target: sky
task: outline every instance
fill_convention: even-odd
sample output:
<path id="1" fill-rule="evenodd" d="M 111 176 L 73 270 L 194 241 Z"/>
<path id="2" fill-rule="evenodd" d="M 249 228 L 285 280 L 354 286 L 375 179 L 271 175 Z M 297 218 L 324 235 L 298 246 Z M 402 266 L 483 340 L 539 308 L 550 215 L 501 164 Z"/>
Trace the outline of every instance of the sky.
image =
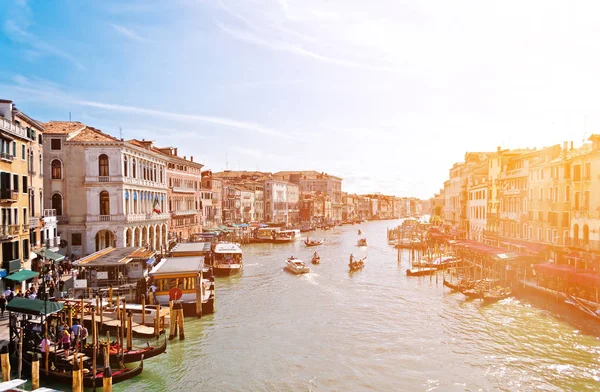
<path id="1" fill-rule="evenodd" d="M 180 0 L 158 1 L 0 0 L 0 98 L 13 100 L 18 108 L 39 121 L 66 120 L 80 121 L 117 137 L 154 140 L 158 146 L 177 146 L 180 155 L 191 156 L 211 170 L 318 170 L 343 177 L 343 191 L 429 198 L 442 186 L 453 163 L 463 160 L 465 152 L 554 145 L 572 139 L 577 145 L 594 133 L 600 133 L 600 44 L 599 3 L 592 1 L 501 1 L 305 0 Z"/>

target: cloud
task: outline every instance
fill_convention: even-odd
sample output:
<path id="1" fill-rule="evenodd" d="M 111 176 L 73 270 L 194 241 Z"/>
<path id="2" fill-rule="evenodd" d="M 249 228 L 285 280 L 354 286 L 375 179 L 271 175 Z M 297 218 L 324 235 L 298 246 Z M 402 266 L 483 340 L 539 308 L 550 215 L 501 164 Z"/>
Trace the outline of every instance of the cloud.
<path id="1" fill-rule="evenodd" d="M 341 59 L 326 56 L 280 40 L 270 40 L 259 37 L 251 32 L 229 27 L 217 21 L 217 25 L 221 30 L 235 39 L 248 43 L 263 47 L 275 51 L 285 51 L 303 57 L 309 58 L 323 62 L 353 68 L 372 71 L 377 71 L 398 72 L 398 69 L 391 67 L 372 65 Z"/>
<path id="2" fill-rule="evenodd" d="M 253 122 L 246 122 L 222 117 L 199 115 L 193 115 L 143 108 L 132 106 L 121 105 L 82 100 L 78 100 L 71 102 L 77 105 L 112 111 L 140 114 L 166 118 L 174 120 L 183 120 L 207 123 L 233 128 L 251 131 L 267 135 L 285 138 L 290 138 L 289 135 Z"/>
<path id="3" fill-rule="evenodd" d="M 145 41 L 147 40 L 136 33 L 136 32 L 132 30 L 120 25 L 112 24 L 112 28 L 119 34 L 131 40 L 141 42 Z"/>
<path id="4" fill-rule="evenodd" d="M 79 70 L 85 70 L 85 68 L 81 62 L 72 55 L 57 48 L 45 42 L 33 34 L 18 26 L 14 20 L 10 19 L 4 23 L 4 31 L 10 39 L 18 43 L 29 46 L 39 52 L 54 56 L 69 61 Z"/>

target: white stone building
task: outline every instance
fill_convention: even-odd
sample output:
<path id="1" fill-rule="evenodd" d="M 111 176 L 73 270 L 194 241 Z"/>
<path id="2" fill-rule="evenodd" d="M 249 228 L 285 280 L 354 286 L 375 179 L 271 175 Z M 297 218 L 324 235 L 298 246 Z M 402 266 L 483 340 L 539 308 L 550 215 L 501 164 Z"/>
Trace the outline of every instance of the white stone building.
<path id="1" fill-rule="evenodd" d="M 83 256 L 110 246 L 121 247 L 146 246 L 154 250 L 166 245 L 167 240 L 169 215 L 166 211 L 167 188 L 166 175 L 166 160 L 164 155 L 126 141 L 120 140 L 78 122 L 50 122 L 45 124 L 44 153 L 45 190 L 44 199 L 46 207 L 56 210 L 61 238 L 66 241 L 67 255 Z"/>
<path id="2" fill-rule="evenodd" d="M 486 231 L 487 219 L 488 185 L 486 179 L 481 177 L 474 180 L 474 181 L 469 188 L 469 198 L 467 202 L 467 211 L 469 223 L 469 236 L 471 240 L 483 241 L 484 229 Z"/>

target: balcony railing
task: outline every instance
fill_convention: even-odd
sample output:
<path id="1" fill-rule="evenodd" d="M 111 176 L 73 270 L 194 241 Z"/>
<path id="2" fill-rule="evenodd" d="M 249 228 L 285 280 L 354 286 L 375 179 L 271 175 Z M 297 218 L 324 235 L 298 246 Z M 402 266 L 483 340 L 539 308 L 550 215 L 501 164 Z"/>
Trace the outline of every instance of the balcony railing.
<path id="1" fill-rule="evenodd" d="M 16 136 L 22 138 L 29 139 L 26 129 L 4 118 L 0 118 L 0 130 L 4 131 L 8 133 Z"/>
<path id="2" fill-rule="evenodd" d="M 146 213 L 142 214 L 127 214 L 126 219 L 129 222 L 137 222 L 149 220 L 167 220 L 171 217 L 169 213 L 164 213 L 158 214 L 154 213 L 150 214 L 144 214 Z"/>
<path id="3" fill-rule="evenodd" d="M 98 178 L 98 182 L 110 182 L 110 177 L 108 176 L 99 176 Z"/>
<path id="4" fill-rule="evenodd" d="M 516 169 L 505 171 L 507 172 L 500 173 L 500 179 L 512 178 L 519 177 L 523 177 L 527 176 L 527 169 L 523 168 L 518 168 L 520 169 Z"/>
<path id="5" fill-rule="evenodd" d="M 52 248 L 59 247 L 60 245 L 61 238 L 58 236 L 53 238 L 47 239 L 45 240 L 44 244 L 46 248 Z"/>
<path id="6" fill-rule="evenodd" d="M 16 202 L 18 197 L 18 192 L 14 191 L 10 189 L 0 189 L 0 200 L 3 202 Z"/>
<path id="7" fill-rule="evenodd" d="M 174 187 L 172 188 L 173 192 L 182 193 L 190 193 L 192 194 L 196 192 L 196 189 L 192 188 L 184 187 Z"/>
<path id="8" fill-rule="evenodd" d="M 22 227 L 23 232 L 28 232 L 30 229 L 30 225 L 28 224 L 23 224 Z"/>
<path id="9" fill-rule="evenodd" d="M 45 217 L 52 217 L 56 216 L 56 210 L 54 209 L 45 209 L 43 215 Z"/>
<path id="10" fill-rule="evenodd" d="M 198 211 L 196 210 L 175 210 L 177 211 L 173 211 L 173 215 L 176 216 L 181 216 L 194 215 L 198 213 Z"/>
<path id="11" fill-rule="evenodd" d="M 1 152 L 0 155 L 0 159 L 6 162 L 11 162 L 15 159 L 14 158 L 11 154 L 5 152 Z"/>
<path id="12" fill-rule="evenodd" d="M 516 195 L 520 194 L 521 190 L 519 189 L 506 189 L 502 191 L 503 194 L 508 195 Z"/>
<path id="13" fill-rule="evenodd" d="M 109 215 L 99 215 L 99 221 L 102 222 L 106 222 L 111 221 L 111 216 Z"/>

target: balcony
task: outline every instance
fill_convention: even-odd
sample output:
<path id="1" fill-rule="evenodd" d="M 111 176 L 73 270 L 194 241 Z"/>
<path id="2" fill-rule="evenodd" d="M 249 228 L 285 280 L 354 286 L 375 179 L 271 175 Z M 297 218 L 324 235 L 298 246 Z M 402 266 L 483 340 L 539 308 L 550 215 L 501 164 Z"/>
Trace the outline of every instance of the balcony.
<path id="1" fill-rule="evenodd" d="M 17 201 L 18 196 L 18 192 L 14 191 L 10 189 L 0 189 L 0 202 L 3 203 L 13 203 Z"/>
<path id="2" fill-rule="evenodd" d="M 505 195 L 518 195 L 522 192 L 521 191 L 520 189 L 506 189 L 501 192 Z"/>
<path id="3" fill-rule="evenodd" d="M 34 216 L 35 217 L 30 217 L 29 222 L 29 226 L 30 224 L 31 228 L 37 228 L 39 225 L 39 218 Z"/>
<path id="4" fill-rule="evenodd" d="M 110 182 L 110 177 L 108 176 L 99 176 L 98 178 L 98 182 L 103 182 L 101 183 Z"/>
<path id="5" fill-rule="evenodd" d="M 198 211 L 196 210 L 177 210 L 172 212 L 173 216 L 185 216 L 194 215 L 198 213 Z"/>
<path id="6" fill-rule="evenodd" d="M 22 227 L 22 229 L 24 233 L 28 233 L 30 229 L 30 225 L 28 224 L 23 224 Z"/>
<path id="7" fill-rule="evenodd" d="M 109 215 L 99 215 L 98 218 L 99 221 L 102 222 L 106 222 L 111 221 L 111 216 Z"/>
<path id="8" fill-rule="evenodd" d="M 181 187 L 173 187 L 172 190 L 176 193 L 181 193 L 194 194 L 196 191 L 197 190 L 193 188 Z"/>
<path id="9" fill-rule="evenodd" d="M 507 171 L 502 173 L 501 172 L 499 177 L 501 180 L 510 178 L 527 177 L 528 173 L 528 170 L 524 168 L 520 168 L 518 169 L 509 170 Z"/>
<path id="10" fill-rule="evenodd" d="M 154 214 L 155 213 L 151 214 L 139 213 L 141 214 L 127 214 L 126 219 L 127 222 L 141 222 L 151 220 L 153 221 L 158 220 L 167 220 L 171 217 L 169 213 Z"/>
<path id="11" fill-rule="evenodd" d="M 11 122 L 4 118 L 0 118 L 0 130 L 1 130 L 17 137 L 25 139 L 30 139 L 28 134 L 27 129 L 20 126 Z"/>
<path id="12" fill-rule="evenodd" d="M 58 236 L 53 238 L 45 240 L 44 244 L 46 248 L 57 248 L 60 246 L 61 238 Z"/>
<path id="13" fill-rule="evenodd" d="M 56 215 L 56 210 L 54 209 L 45 209 L 43 213 L 43 216 L 46 217 L 55 217 Z"/>
<path id="14" fill-rule="evenodd" d="M 2 161 L 11 163 L 14 159 L 14 158 L 11 154 L 3 152 L 0 153 L 0 158 Z"/>

